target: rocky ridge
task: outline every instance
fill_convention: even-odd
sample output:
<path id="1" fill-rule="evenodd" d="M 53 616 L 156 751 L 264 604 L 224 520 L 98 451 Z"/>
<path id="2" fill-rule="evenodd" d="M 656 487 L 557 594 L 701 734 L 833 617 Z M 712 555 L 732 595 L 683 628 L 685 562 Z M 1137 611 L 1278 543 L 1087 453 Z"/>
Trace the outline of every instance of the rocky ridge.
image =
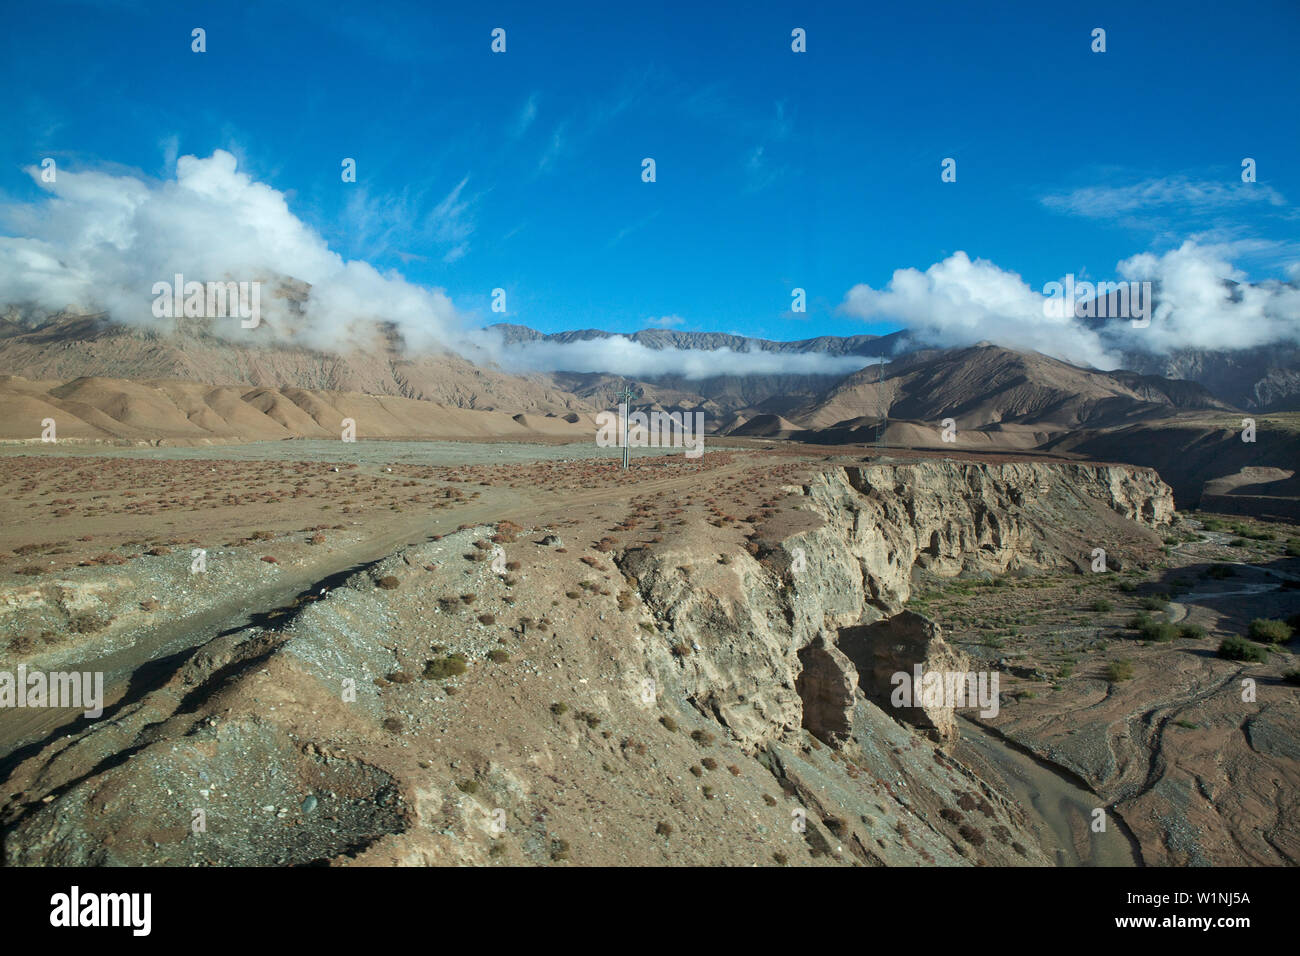
<path id="1" fill-rule="evenodd" d="M 1124 542 L 1169 520 L 1173 498 L 1154 473 L 1116 466 L 933 462 L 825 469 L 789 491 L 796 524 L 762 524 L 747 550 L 714 551 L 705 532 L 616 553 L 614 566 L 593 563 L 611 584 L 572 612 L 551 599 L 573 585 L 574 569 L 536 528 L 510 550 L 524 562 L 517 590 L 480 564 L 469 586 L 456 560 L 485 527 L 406 549 L 357 573 L 274 629 L 251 628 L 208 642 L 162 686 L 107 712 L 100 723 L 53 741 L 15 766 L 1 792 L 5 860 L 11 864 L 563 862 L 846 862 L 869 864 L 1045 863 L 1025 813 L 944 746 L 953 736 L 952 713 L 893 714 L 872 696 L 870 625 L 895 620 L 908 597 L 913 572 L 958 575 L 1086 566 L 1094 544 L 1122 561 Z M 930 624 L 929 628 L 896 665 L 963 666 Z M 477 622 L 440 597 L 469 587 L 477 594 Z M 206 831 L 193 830 L 194 809 L 205 809 Z"/>

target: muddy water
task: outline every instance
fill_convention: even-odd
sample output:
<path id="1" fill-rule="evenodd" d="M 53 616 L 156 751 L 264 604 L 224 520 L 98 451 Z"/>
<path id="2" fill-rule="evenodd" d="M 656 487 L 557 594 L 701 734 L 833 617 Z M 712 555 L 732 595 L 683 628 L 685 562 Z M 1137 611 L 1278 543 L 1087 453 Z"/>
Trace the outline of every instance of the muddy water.
<path id="1" fill-rule="evenodd" d="M 1112 814 L 1107 814 L 1106 833 L 1092 833 L 1093 810 L 1103 804 L 1099 798 L 1066 774 L 1026 752 L 1010 745 L 993 733 L 968 719 L 961 722 L 962 741 L 994 768 L 1005 782 L 1005 791 L 1030 814 L 1039 831 L 1045 851 L 1054 856 L 1058 866 L 1088 866 L 1131 867 L 1142 864 L 1134 840 Z"/>

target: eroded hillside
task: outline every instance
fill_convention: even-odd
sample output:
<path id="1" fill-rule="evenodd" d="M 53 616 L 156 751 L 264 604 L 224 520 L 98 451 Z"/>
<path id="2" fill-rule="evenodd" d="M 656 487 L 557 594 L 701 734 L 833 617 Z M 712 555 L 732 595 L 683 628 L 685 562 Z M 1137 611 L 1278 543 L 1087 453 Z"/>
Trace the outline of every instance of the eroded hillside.
<path id="1" fill-rule="evenodd" d="M 9 863 L 552 863 L 1047 863 L 1039 820 L 1010 798 L 996 773 L 958 752 L 959 724 L 946 706 L 899 710 L 885 696 L 890 668 L 967 669 L 969 660 L 923 617 L 903 611 L 916 577 L 1086 570 L 1093 548 L 1105 548 L 1117 568 L 1147 552 L 1173 511 L 1170 490 L 1152 472 L 1116 466 L 968 463 L 946 460 L 847 466 L 765 465 L 746 458 L 712 473 L 706 492 L 695 482 L 644 489 L 587 509 L 464 529 L 365 566 L 267 626 L 244 628 L 207 642 L 150 691 L 126 696 L 99 721 L 20 752 L 4 787 L 4 854 Z"/>

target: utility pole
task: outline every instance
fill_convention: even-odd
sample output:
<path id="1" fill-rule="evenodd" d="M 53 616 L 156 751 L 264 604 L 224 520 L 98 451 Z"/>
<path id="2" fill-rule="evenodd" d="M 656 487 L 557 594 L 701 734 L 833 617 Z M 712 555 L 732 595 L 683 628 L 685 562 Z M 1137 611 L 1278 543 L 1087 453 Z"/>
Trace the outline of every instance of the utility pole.
<path id="1" fill-rule="evenodd" d="M 621 441 L 623 451 L 622 460 L 622 468 L 626 471 L 629 467 L 630 452 L 629 431 L 628 426 L 631 400 L 638 396 L 625 381 L 622 392 L 617 396 L 620 400 L 620 421 L 622 434 Z"/>

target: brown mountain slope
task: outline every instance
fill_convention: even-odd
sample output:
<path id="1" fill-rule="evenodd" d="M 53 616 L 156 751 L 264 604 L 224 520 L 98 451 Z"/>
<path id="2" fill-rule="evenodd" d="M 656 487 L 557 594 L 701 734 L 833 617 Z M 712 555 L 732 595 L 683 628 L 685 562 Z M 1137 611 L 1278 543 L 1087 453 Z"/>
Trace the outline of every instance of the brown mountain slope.
<path id="1" fill-rule="evenodd" d="M 345 418 L 354 421 L 356 438 L 515 438 L 592 438 L 596 426 L 590 414 L 519 413 L 470 409 L 404 397 L 293 388 L 214 386 L 200 383 L 158 380 L 133 381 L 98 377 L 77 379 L 67 383 L 31 381 L 17 376 L 0 376 L 0 440 L 39 440 L 45 419 L 54 419 L 58 439 L 203 442 L 273 440 L 292 438 L 339 439 Z"/>
<path id="2" fill-rule="evenodd" d="M 1229 407 L 1195 384 L 1124 372 L 1109 373 L 1077 367 L 1037 353 L 1021 353 L 995 346 L 981 345 L 971 348 L 915 354 L 886 365 L 883 370 L 873 365 L 849 376 L 815 402 L 791 412 L 787 417 L 810 429 L 827 429 L 852 418 L 878 417 L 887 410 L 889 418 L 933 424 L 952 417 L 961 431 L 1000 426 L 1018 432 L 1027 429 L 1043 436 L 1084 427 L 1115 427 L 1152 416 L 1164 418 L 1186 409 L 1225 409 Z"/>
<path id="3" fill-rule="evenodd" d="M 369 345 L 343 354 L 277 344 L 252 332 L 247 342 L 216 335 L 195 320 L 181 320 L 166 333 L 109 322 L 101 316 L 62 315 L 35 325 L 0 320 L 0 371 L 42 381 L 90 378 L 179 380 L 221 386 L 256 386 L 365 393 L 425 400 L 463 409 L 497 409 L 538 414 L 590 411 L 588 402 L 558 387 L 544 376 L 508 374 L 494 368 L 478 366 L 453 353 L 407 355 L 387 331 L 377 327 Z"/>

